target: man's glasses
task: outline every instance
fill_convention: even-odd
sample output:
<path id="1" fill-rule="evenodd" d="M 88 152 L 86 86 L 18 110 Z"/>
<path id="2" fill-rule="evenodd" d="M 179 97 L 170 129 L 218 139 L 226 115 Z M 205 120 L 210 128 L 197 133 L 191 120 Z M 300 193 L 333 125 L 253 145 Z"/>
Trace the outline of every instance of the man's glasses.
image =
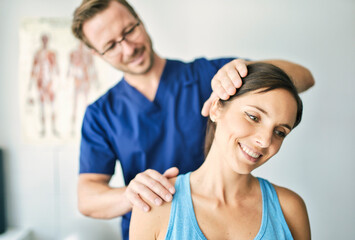
<path id="1" fill-rule="evenodd" d="M 105 50 L 101 53 L 99 53 L 99 54 L 111 57 L 115 56 L 122 52 L 122 47 L 121 43 L 124 41 L 132 42 L 136 40 L 140 35 L 142 31 L 141 28 L 137 27 L 140 25 L 140 21 L 138 21 L 138 22 L 122 34 L 122 38 L 119 40 L 114 42 Z"/>

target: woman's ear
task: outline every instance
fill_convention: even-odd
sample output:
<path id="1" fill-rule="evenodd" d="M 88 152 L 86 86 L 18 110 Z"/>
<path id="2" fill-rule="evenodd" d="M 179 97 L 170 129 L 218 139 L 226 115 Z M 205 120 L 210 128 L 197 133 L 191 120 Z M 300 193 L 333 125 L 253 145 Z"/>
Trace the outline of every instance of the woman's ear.
<path id="1" fill-rule="evenodd" d="M 212 102 L 209 113 L 209 116 L 212 122 L 216 122 L 218 118 L 220 115 L 221 108 L 220 104 L 220 100 L 219 98 L 215 98 Z"/>

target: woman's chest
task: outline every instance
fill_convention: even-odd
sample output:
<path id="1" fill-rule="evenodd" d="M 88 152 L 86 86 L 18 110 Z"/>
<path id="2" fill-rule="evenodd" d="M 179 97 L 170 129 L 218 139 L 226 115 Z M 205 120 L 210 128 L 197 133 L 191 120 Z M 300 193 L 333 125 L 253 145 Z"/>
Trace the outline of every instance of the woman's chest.
<path id="1" fill-rule="evenodd" d="M 211 204 L 209 207 L 201 205 L 197 208 L 195 208 L 195 213 L 198 224 L 202 232 L 207 239 L 219 239 L 223 240 L 246 239 L 254 239 L 257 235 L 260 229 L 262 221 L 262 202 L 256 202 L 248 204 L 231 207 L 223 207 L 211 208 Z"/>

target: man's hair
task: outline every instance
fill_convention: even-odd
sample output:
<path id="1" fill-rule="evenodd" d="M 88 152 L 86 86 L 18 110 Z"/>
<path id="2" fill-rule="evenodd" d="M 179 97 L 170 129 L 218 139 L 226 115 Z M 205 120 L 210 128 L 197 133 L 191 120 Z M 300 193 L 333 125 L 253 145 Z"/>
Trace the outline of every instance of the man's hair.
<path id="1" fill-rule="evenodd" d="M 295 128 L 300 122 L 302 117 L 303 107 L 302 101 L 299 96 L 296 88 L 289 77 L 284 71 L 277 67 L 271 64 L 265 63 L 255 63 L 247 66 L 248 70 L 247 76 L 243 78 L 243 83 L 240 89 L 237 89 L 237 92 L 227 100 L 219 100 L 219 104 L 223 107 L 224 105 L 228 104 L 232 101 L 237 97 L 245 94 L 249 92 L 259 90 L 257 93 L 262 93 L 270 91 L 276 89 L 284 89 L 291 93 L 296 101 L 297 105 L 297 112 L 295 122 L 293 128 Z M 205 147 L 204 152 L 206 157 L 213 142 L 216 128 L 216 124 L 209 119 L 208 119 L 205 142 Z"/>
<path id="2" fill-rule="evenodd" d="M 76 38 L 77 38 L 82 41 L 90 48 L 94 48 L 90 43 L 83 32 L 83 24 L 87 21 L 94 17 L 97 14 L 107 9 L 110 3 L 113 2 L 117 2 L 121 4 L 126 7 L 131 14 L 136 18 L 138 18 L 138 16 L 132 6 L 125 0 L 83 0 L 80 6 L 74 11 L 72 23 L 72 32 Z"/>

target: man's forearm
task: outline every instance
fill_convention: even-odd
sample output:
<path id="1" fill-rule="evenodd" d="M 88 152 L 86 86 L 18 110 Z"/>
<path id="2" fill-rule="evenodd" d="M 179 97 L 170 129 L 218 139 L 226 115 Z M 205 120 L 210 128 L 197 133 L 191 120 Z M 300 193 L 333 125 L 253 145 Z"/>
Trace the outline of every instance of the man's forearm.
<path id="1" fill-rule="evenodd" d="M 306 68 L 298 64 L 283 60 L 264 60 L 262 61 L 254 61 L 257 62 L 264 62 L 272 64 L 280 68 L 284 71 L 286 72 L 293 82 L 299 93 L 305 91 L 314 85 L 314 79 L 310 71 Z M 254 63 L 252 62 L 247 62 L 250 63 Z"/>
<path id="2" fill-rule="evenodd" d="M 79 211 L 86 216 L 103 219 L 109 219 L 121 216 L 130 211 L 131 211 L 132 207 L 130 203 L 124 194 L 126 187 L 118 188 L 112 188 L 108 186 L 108 181 L 98 181 L 87 178 L 80 176 L 78 184 L 78 203 Z"/>

